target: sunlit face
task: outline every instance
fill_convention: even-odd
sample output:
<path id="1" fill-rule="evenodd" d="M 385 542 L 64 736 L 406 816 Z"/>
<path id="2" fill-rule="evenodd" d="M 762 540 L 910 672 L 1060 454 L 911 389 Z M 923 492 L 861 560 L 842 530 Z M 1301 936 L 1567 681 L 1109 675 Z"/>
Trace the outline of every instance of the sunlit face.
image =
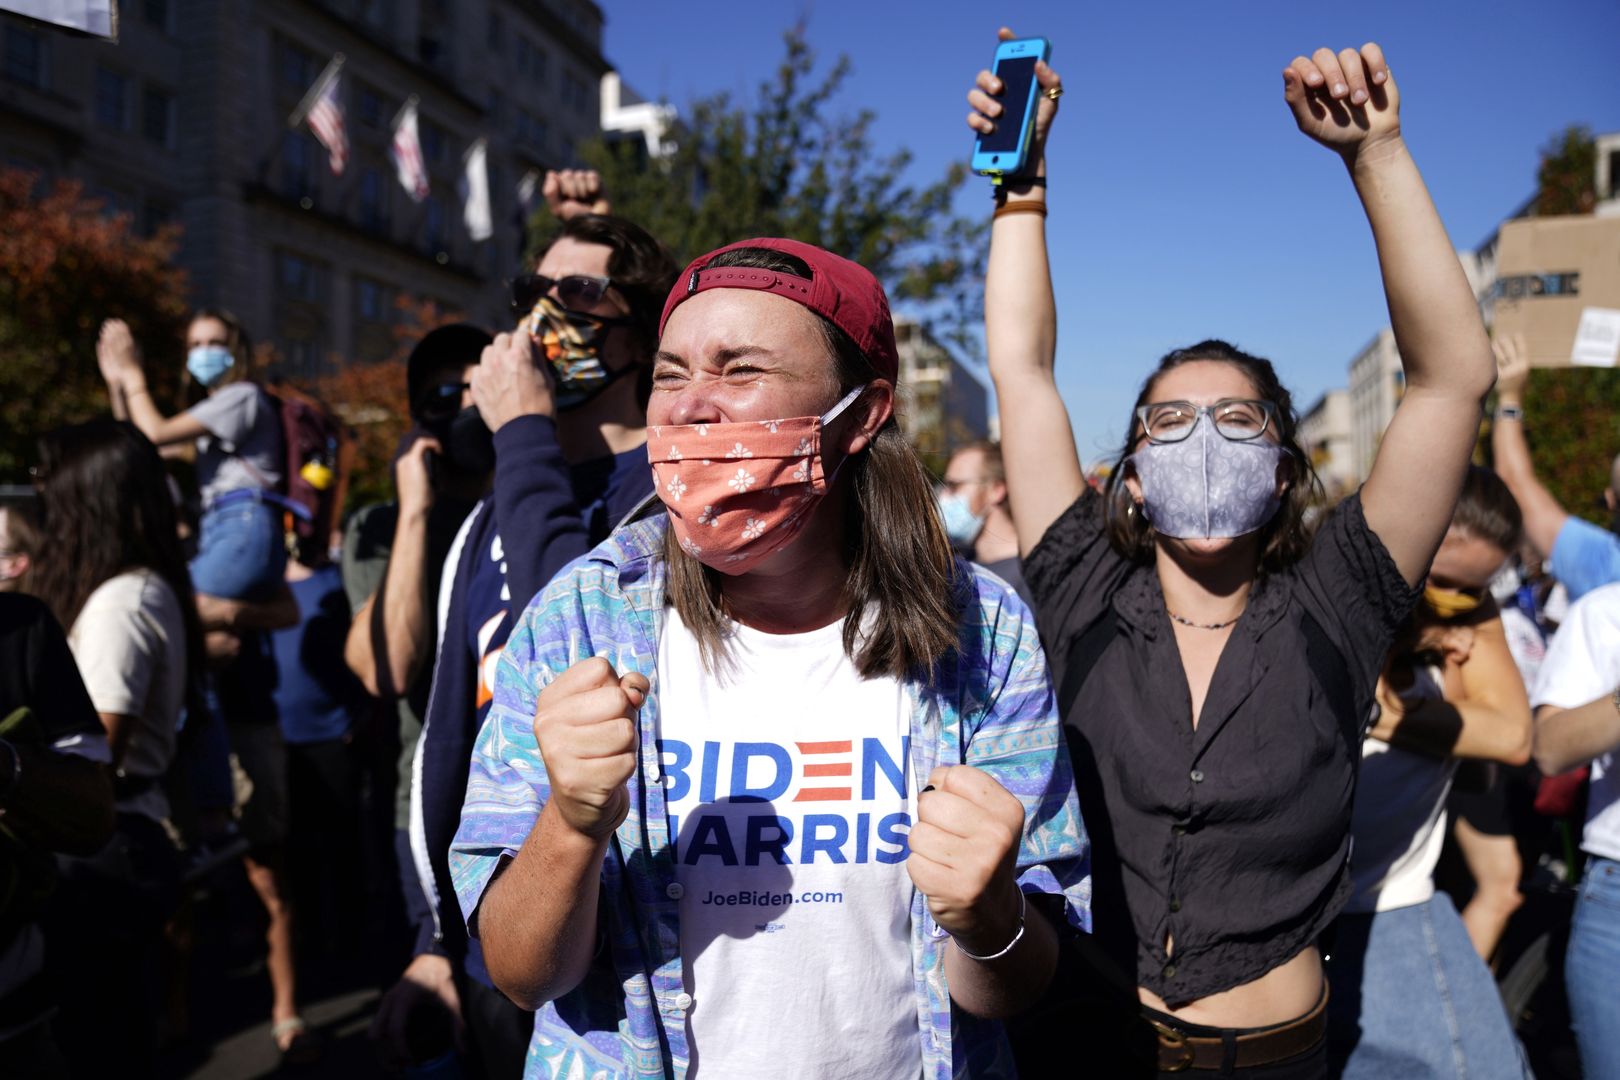
<path id="1" fill-rule="evenodd" d="M 0 508 L 0 592 L 16 591 L 20 581 L 29 568 L 30 562 L 29 556 L 19 550 L 11 525 L 9 509 Z"/>
<path id="2" fill-rule="evenodd" d="M 230 336 L 229 329 L 221 320 L 211 317 L 201 317 L 192 321 L 186 330 L 185 343 L 187 350 L 202 346 L 215 345 L 230 348 Z"/>
<path id="3" fill-rule="evenodd" d="M 607 245 L 583 242 L 570 237 L 562 237 L 552 244 L 535 267 L 535 273 L 558 281 L 571 276 L 610 278 L 608 267 L 614 251 Z M 633 336 L 625 326 L 609 326 L 600 339 L 601 361 L 611 371 L 619 371 L 635 361 Z M 564 304 L 572 310 L 609 319 L 626 317 L 631 314 L 629 306 L 619 289 L 610 286 L 597 300 L 584 306 Z M 550 295 L 560 304 L 564 303 L 554 287 Z"/>
<path id="4" fill-rule="evenodd" d="M 1433 561 L 1428 578 L 1428 585 L 1438 589 L 1461 591 L 1482 596 L 1495 576 L 1509 557 L 1509 553 L 1492 543 L 1452 526 L 1448 531 Z"/>
<path id="5" fill-rule="evenodd" d="M 976 447 L 960 451 L 951 458 L 944 473 L 942 487 L 947 494 L 960 495 L 966 499 L 968 508 L 974 515 L 984 515 L 990 507 L 1005 499 L 1005 484 L 989 478 L 987 473 L 984 452 Z"/>
<path id="6" fill-rule="evenodd" d="M 1216 360 L 1201 360 L 1184 363 L 1159 376 L 1151 387 L 1147 403 L 1170 401 L 1186 401 L 1195 405 L 1208 406 L 1227 399 L 1262 399 L 1262 394 L 1241 368 L 1233 364 Z M 1246 537 L 1182 539 L 1159 536 L 1155 542 L 1175 547 L 1195 556 L 1215 556 L 1225 551 Z M 1128 466 L 1123 482 L 1139 507 L 1142 501 L 1141 487 L 1133 469 Z M 1278 467 L 1277 488 L 1280 497 L 1289 485 L 1286 459 Z M 1275 444 L 1279 441 L 1277 424 L 1270 424 L 1259 438 Z M 1139 428 L 1134 431 L 1132 450 L 1139 450 L 1148 441 Z M 1209 422 L 1206 416 L 1199 419 L 1199 423 Z"/>

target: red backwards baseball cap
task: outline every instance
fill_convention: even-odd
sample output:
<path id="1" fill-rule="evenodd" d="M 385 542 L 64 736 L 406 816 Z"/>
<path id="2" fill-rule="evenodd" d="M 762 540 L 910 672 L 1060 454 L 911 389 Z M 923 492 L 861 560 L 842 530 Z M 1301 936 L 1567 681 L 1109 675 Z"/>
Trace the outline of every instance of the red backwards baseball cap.
<path id="1" fill-rule="evenodd" d="M 883 288 L 874 275 L 856 263 L 809 244 L 785 238 L 757 238 L 737 242 L 708 253 L 692 261 L 681 274 L 666 300 L 659 325 L 660 337 L 674 309 L 692 295 L 714 288 L 740 288 L 764 291 L 792 299 L 832 322 L 852 339 L 882 377 L 897 383 L 899 365 L 892 318 Z M 795 256 L 810 266 L 811 279 L 752 267 L 707 267 L 717 255 L 740 248 L 764 248 Z"/>

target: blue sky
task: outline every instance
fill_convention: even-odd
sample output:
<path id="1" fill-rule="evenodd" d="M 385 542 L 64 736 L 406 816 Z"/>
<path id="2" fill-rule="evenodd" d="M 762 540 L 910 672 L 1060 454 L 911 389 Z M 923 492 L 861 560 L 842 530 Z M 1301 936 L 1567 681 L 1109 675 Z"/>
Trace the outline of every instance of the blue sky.
<path id="1" fill-rule="evenodd" d="M 1347 362 L 1387 320 L 1374 249 L 1355 194 L 1337 158 L 1299 135 L 1282 100 L 1282 68 L 1298 53 L 1379 41 L 1403 92 L 1402 126 L 1456 248 L 1472 249 L 1533 191 L 1538 148 L 1570 122 L 1602 132 L 1620 130 L 1620 2 L 1609 0 L 1462 3 L 1452 0 L 1320 5 L 1272 0 L 1162 0 L 1156 3 L 971 3 L 943 0 L 651 4 L 641 0 L 601 0 L 608 16 L 604 51 L 639 93 L 679 105 L 722 89 L 749 100 L 782 58 L 781 33 L 802 15 L 823 65 L 846 53 L 855 65 L 840 107 L 876 109 L 878 144 L 911 148 L 918 179 L 932 178 L 971 151 L 964 96 L 976 71 L 990 62 L 997 25 L 1049 38 L 1068 92 L 1052 143 L 1049 233 L 1060 316 L 1059 380 L 1087 461 L 1116 445 L 1138 383 L 1159 354 L 1213 335 L 1274 360 L 1302 410 L 1324 391 L 1347 383 Z M 963 211 L 985 212 L 987 194 L 976 181 L 959 197 Z"/>

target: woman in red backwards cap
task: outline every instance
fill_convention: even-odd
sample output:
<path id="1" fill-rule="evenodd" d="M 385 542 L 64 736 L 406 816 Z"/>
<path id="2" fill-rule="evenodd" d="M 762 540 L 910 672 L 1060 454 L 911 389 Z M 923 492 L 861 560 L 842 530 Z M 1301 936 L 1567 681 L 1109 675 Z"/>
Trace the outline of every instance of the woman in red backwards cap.
<path id="1" fill-rule="evenodd" d="M 1029 611 L 1005 585 L 952 558 L 927 477 L 892 418 L 898 362 L 885 294 L 870 272 L 815 247 L 786 240 L 751 240 L 716 251 L 689 266 L 666 304 L 649 408 L 649 456 L 666 515 L 621 530 L 549 586 L 527 611 L 499 660 L 494 708 L 477 745 L 451 864 L 459 897 L 497 986 L 539 1013 L 526 1074 L 648 1076 L 906 1078 L 985 1074 L 1007 1065 L 999 1017 L 1038 996 L 1055 965 L 1054 919 L 1087 924 L 1088 848 Z"/>

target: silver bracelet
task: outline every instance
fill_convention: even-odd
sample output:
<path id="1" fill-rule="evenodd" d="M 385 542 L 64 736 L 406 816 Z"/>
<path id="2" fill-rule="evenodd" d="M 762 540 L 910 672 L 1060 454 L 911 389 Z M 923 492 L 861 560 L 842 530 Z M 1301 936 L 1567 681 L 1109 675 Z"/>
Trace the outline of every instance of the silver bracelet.
<path id="1" fill-rule="evenodd" d="M 975 961 L 984 962 L 998 959 L 1008 954 L 1019 942 L 1024 934 L 1026 924 L 1025 919 L 1027 908 L 1027 899 L 1024 891 L 1020 887 L 1018 891 L 1020 898 L 1020 912 L 1017 931 L 1009 943 L 999 951 L 986 955 L 979 955 L 966 950 L 953 935 L 952 942 L 963 955 Z"/>

